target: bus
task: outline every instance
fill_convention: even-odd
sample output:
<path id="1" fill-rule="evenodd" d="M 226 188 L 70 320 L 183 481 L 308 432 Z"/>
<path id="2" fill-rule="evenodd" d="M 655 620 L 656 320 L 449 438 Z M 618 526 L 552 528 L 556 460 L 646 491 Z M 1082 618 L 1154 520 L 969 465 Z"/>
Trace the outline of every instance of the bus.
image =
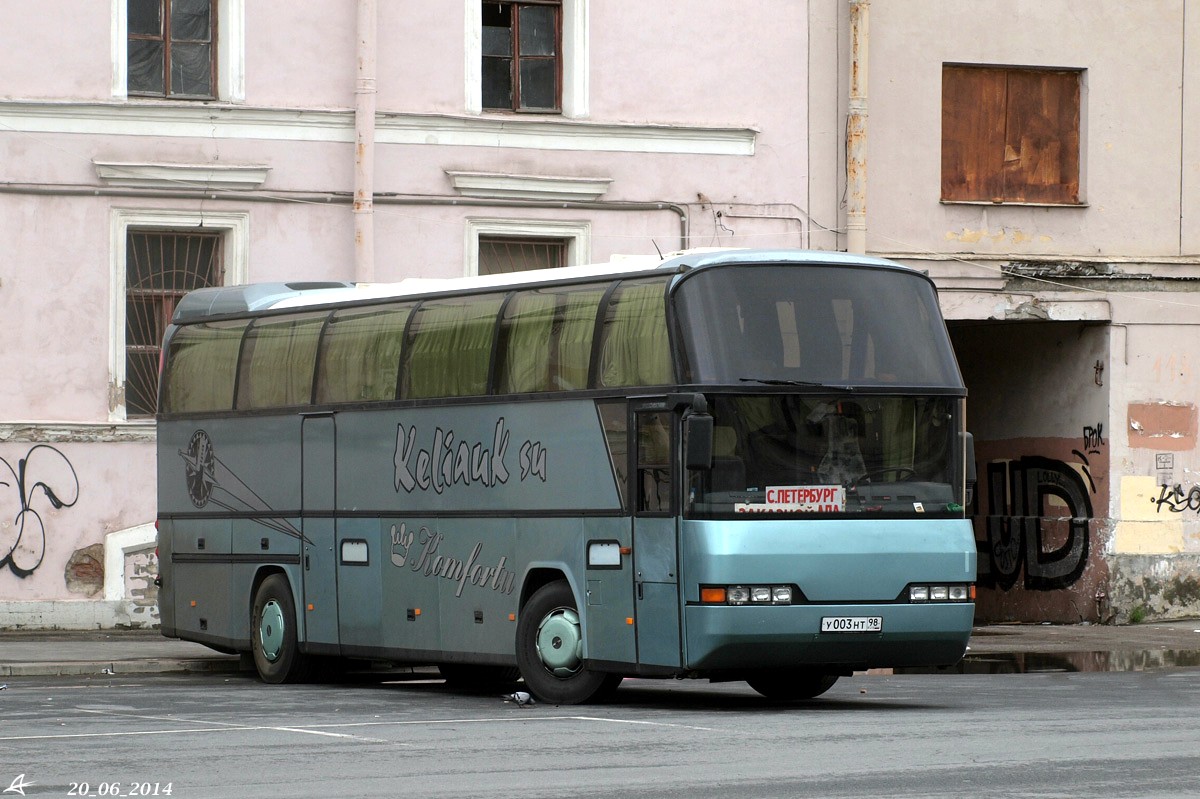
<path id="1" fill-rule="evenodd" d="M 542 701 L 582 704 L 608 695 L 626 676 L 742 680 L 767 698 L 797 700 L 818 697 L 840 677 L 870 668 L 950 666 L 963 657 L 975 614 L 976 547 L 966 508 L 973 472 L 972 443 L 965 425 L 965 389 L 929 277 L 895 262 L 840 253 L 785 250 L 699 250 L 657 259 L 443 280 L 409 278 L 394 284 L 276 283 L 199 289 L 181 298 L 164 337 L 157 428 L 161 632 L 252 657 L 259 676 L 270 684 L 306 679 L 318 667 L 364 661 L 438 667 L 447 681 L 478 685 L 519 678 Z"/>

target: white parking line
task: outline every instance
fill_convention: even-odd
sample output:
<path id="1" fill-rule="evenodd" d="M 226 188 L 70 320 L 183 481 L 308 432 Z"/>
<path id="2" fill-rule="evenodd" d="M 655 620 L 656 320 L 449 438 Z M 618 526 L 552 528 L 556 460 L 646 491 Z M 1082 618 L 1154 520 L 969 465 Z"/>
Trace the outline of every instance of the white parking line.
<path id="1" fill-rule="evenodd" d="M 184 722 L 213 725 L 208 727 L 130 731 L 119 731 L 8 736 L 0 736 L 0 742 L 46 740 L 151 736 L 160 735 L 267 731 L 288 732 L 346 739 L 366 743 L 387 743 L 412 747 L 411 743 L 364 737 L 329 731 L 336 729 L 400 726 L 426 726 L 476 724 L 499 724 L 562 721 L 575 721 L 667 727 L 712 732 L 718 731 L 713 728 L 639 720 L 582 716 L 523 716 L 500 719 L 455 719 L 396 721 L 372 721 L 294 726 L 262 725 L 238 725 L 233 723 L 130 714 L 117 714 L 94 710 L 76 709 L 83 712 L 115 717 Z"/>

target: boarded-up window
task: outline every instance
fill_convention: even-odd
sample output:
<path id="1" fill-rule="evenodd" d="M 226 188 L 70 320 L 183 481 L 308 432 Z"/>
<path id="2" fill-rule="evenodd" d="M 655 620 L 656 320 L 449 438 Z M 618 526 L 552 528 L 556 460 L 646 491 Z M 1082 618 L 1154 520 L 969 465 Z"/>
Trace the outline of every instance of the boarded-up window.
<path id="1" fill-rule="evenodd" d="M 1081 71 L 944 65 L 942 88 L 942 161 L 941 198 L 948 201 L 1019 202 L 1072 204 L 1079 203 Z"/>

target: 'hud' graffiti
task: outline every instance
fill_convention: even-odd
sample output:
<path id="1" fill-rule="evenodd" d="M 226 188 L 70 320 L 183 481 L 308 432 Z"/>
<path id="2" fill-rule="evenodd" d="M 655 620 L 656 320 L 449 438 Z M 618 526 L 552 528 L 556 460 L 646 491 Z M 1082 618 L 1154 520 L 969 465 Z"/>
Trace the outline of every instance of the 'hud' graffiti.
<path id="1" fill-rule="evenodd" d="M 1052 590 L 1068 587 L 1079 579 L 1087 563 L 1089 544 L 1089 525 L 1093 512 L 1087 486 L 1077 470 L 1063 462 L 1043 457 L 1024 457 L 1014 461 L 989 464 L 987 469 L 988 489 L 988 509 L 985 521 L 987 540 L 980 543 L 979 582 L 1006 590 L 1012 588 L 1023 570 L 1025 589 Z M 1047 551 L 1046 542 L 1053 536 L 1065 539 L 1062 544 Z"/>

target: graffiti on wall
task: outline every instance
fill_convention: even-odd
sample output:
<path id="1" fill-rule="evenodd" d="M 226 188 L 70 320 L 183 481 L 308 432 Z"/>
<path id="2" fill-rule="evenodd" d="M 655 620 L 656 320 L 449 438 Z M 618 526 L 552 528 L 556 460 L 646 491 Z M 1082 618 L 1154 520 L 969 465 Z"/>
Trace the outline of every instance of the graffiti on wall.
<path id="1" fill-rule="evenodd" d="M 1187 492 L 1181 484 L 1177 484 L 1171 487 L 1163 483 L 1159 496 L 1150 500 L 1156 505 L 1156 511 L 1161 514 L 1164 509 L 1173 513 L 1183 513 L 1188 510 L 1200 514 L 1200 485 L 1193 485 Z"/>
<path id="2" fill-rule="evenodd" d="M 1102 424 L 1083 429 L 1083 448 L 1071 450 L 1078 462 L 1073 464 L 1042 456 L 1026 456 L 1014 460 L 989 463 L 986 472 L 988 501 L 985 522 L 986 541 L 980 541 L 979 583 L 1009 591 L 1023 575 L 1023 587 L 1030 590 L 1055 590 L 1069 587 L 1080 578 L 1088 562 L 1090 527 L 1093 511 L 1091 496 L 1097 490 L 1090 468 L 1089 455 L 1098 455 L 1105 444 Z"/>
<path id="3" fill-rule="evenodd" d="M 74 506 L 79 494 L 79 481 L 73 466 L 64 454 L 52 446 L 40 444 L 31 448 L 23 458 L 18 459 L 15 467 L 6 459 L 0 456 L 0 570 L 6 567 L 19 578 L 27 577 L 37 570 L 45 556 L 47 535 L 44 512 Z"/>

